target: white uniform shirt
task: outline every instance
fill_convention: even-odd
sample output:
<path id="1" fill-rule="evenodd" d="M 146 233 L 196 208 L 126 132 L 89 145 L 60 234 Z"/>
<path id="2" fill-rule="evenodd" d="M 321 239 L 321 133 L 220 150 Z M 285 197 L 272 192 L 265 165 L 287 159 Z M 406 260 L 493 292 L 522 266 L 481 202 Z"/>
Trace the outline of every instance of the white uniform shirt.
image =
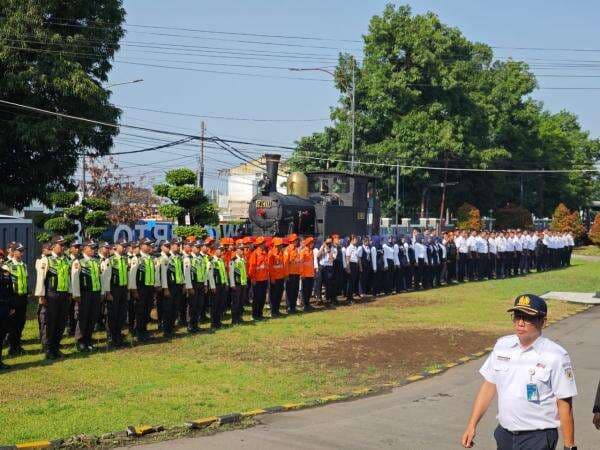
<path id="1" fill-rule="evenodd" d="M 382 245 L 383 253 L 384 260 L 394 260 L 394 247 L 387 243 L 386 243 Z"/>
<path id="2" fill-rule="evenodd" d="M 324 267 L 327 266 L 332 266 L 337 256 L 337 248 L 332 245 L 329 250 L 323 250 L 323 252 L 319 251 L 321 254 L 319 261 L 320 265 Z M 347 248 L 347 252 L 353 246 L 351 245 Z M 354 246 L 355 254 L 357 249 Z"/>
<path id="3" fill-rule="evenodd" d="M 476 252 L 484 254 L 488 253 L 488 247 L 487 240 L 482 237 L 483 236 L 479 236 L 475 238 Z"/>
<path id="4" fill-rule="evenodd" d="M 505 251 L 508 252 L 514 252 L 515 250 L 514 238 L 510 238 L 510 237 L 505 239 Z"/>
<path id="5" fill-rule="evenodd" d="M 513 240 L 515 251 L 520 252 L 523 250 L 522 237 L 515 236 Z"/>
<path id="6" fill-rule="evenodd" d="M 577 391 L 571 361 L 565 349 L 541 335 L 528 350 L 523 350 L 516 335 L 501 337 L 496 343 L 493 350 L 480 370 L 480 374 L 489 382 L 495 384 L 498 395 L 498 419 L 501 426 L 511 431 L 521 431 L 552 428 L 558 428 L 560 424 L 556 400 L 577 396 Z M 535 383 L 539 394 L 539 401 L 532 402 L 527 400 L 527 387 L 528 383 Z"/>
<path id="7" fill-rule="evenodd" d="M 496 243 L 497 249 L 499 253 L 502 253 L 506 251 L 506 241 L 505 237 L 501 236 L 498 236 L 496 239 Z"/>
<path id="8" fill-rule="evenodd" d="M 354 246 L 353 244 L 349 244 L 347 248 L 346 249 L 346 257 L 349 263 L 358 263 L 361 253 L 359 250 L 359 247 Z"/>
<path id="9" fill-rule="evenodd" d="M 573 237 L 570 233 L 566 235 L 567 246 L 572 247 L 574 246 L 574 241 Z"/>
<path id="10" fill-rule="evenodd" d="M 418 242 L 414 244 L 415 257 L 418 262 L 419 258 L 424 260 L 425 264 L 428 264 L 427 247 L 420 243 Z"/>
<path id="11" fill-rule="evenodd" d="M 495 237 L 494 239 L 490 238 L 488 241 L 489 253 L 494 254 L 494 255 L 497 254 L 497 240 Z"/>
<path id="12" fill-rule="evenodd" d="M 471 252 L 475 252 L 477 251 L 476 238 L 477 237 L 469 236 L 466 241 L 468 247 L 468 251 Z"/>
<path id="13" fill-rule="evenodd" d="M 455 240 L 455 244 L 457 248 L 459 253 L 461 253 L 465 254 L 469 252 L 467 241 L 464 237 L 460 236 L 458 236 Z"/>

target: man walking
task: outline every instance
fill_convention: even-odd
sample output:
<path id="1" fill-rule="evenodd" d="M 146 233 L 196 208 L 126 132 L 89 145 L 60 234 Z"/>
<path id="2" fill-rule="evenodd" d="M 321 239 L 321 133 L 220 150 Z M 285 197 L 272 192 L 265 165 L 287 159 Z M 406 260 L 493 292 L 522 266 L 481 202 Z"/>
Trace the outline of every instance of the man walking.
<path id="1" fill-rule="evenodd" d="M 513 308 L 507 310 L 513 313 L 514 334 L 500 338 L 496 343 L 492 352 L 480 370 L 484 380 L 475 401 L 469 421 L 461 441 L 464 448 L 473 448 L 477 425 L 497 393 L 498 397 L 498 416 L 499 424 L 494 433 L 498 450 L 552 450 L 556 448 L 559 425 L 562 431 L 565 449 L 575 450 L 574 427 L 572 399 L 577 393 L 572 365 L 568 354 L 561 346 L 542 336 L 542 330 L 546 322 L 547 306 L 544 300 L 536 295 L 524 294 L 515 299 Z"/>

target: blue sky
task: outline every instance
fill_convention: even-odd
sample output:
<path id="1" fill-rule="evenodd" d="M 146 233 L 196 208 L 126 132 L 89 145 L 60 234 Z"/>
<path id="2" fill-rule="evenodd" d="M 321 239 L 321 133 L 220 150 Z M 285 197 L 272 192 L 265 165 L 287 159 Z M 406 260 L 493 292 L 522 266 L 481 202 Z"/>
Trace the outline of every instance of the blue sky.
<path id="1" fill-rule="evenodd" d="M 131 107 L 251 120 L 205 119 L 208 134 L 226 138 L 290 146 L 300 137 L 322 129 L 328 122 L 329 110 L 339 96 L 327 74 L 318 72 L 290 72 L 287 67 L 321 67 L 334 65 L 338 49 L 361 55 L 360 37 L 367 32 L 370 17 L 382 11 L 387 2 L 376 0 L 287 0 L 171 1 L 124 0 L 129 30 L 110 77 L 111 84 L 142 78 L 143 83 L 113 87 L 113 103 L 125 107 L 122 123 L 199 134 L 201 118 L 171 115 L 133 109 Z M 600 3 L 580 0 L 575 8 L 570 2 L 530 0 L 496 2 L 468 0 L 438 1 L 409 1 L 415 13 L 434 11 L 445 23 L 459 28 L 468 39 L 499 47 L 531 47 L 585 49 L 598 51 L 540 51 L 501 48 L 495 50 L 497 58 L 511 57 L 532 62 L 536 75 L 560 75 L 538 78 L 541 87 L 600 87 L 595 67 L 580 67 L 600 63 L 600 46 L 596 31 L 600 15 Z M 130 176 L 145 174 L 147 183 L 159 181 L 165 169 L 179 165 L 196 168 L 195 154 L 198 144 L 117 158 Z M 534 94 L 552 111 L 567 109 L 577 114 L 583 126 L 595 137 L 600 135 L 597 106 L 600 90 L 539 90 Z M 217 173 L 239 161 L 222 149 L 206 148 L 207 188 L 223 188 L 225 184 Z M 117 141 L 115 151 L 129 151 L 161 144 L 157 139 L 176 139 L 127 130 Z M 138 27 L 138 25 L 186 28 L 200 30 L 327 38 L 332 40 L 287 39 Z M 196 70 L 256 74 L 260 76 L 248 76 L 201 72 Z M 139 63 L 180 67 L 193 70 L 170 69 L 144 66 Z M 258 155 L 262 149 L 244 145 L 249 154 Z M 277 77 L 303 77 L 311 80 L 286 79 Z M 585 75 L 593 77 L 568 77 L 564 75 Z M 561 67 L 552 66 L 559 59 Z M 564 67 L 575 63 L 579 67 Z"/>

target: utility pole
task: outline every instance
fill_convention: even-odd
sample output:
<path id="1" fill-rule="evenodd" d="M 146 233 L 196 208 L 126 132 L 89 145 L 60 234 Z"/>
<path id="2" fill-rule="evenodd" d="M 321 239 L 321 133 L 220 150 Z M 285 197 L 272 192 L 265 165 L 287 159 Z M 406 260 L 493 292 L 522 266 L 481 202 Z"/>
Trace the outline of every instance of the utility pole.
<path id="1" fill-rule="evenodd" d="M 204 189 L 204 150 L 205 128 L 205 123 L 203 120 L 201 123 L 201 134 L 200 149 L 199 166 L 197 178 L 197 186 Z"/>
<path id="2" fill-rule="evenodd" d="M 82 159 L 82 199 L 86 197 L 86 155 L 84 152 Z"/>
<path id="3" fill-rule="evenodd" d="M 444 180 L 442 184 L 442 194 L 440 208 L 439 228 L 438 232 L 441 233 L 443 229 L 444 225 L 444 211 L 446 195 L 448 168 L 448 158 L 446 157 L 445 161 Z"/>
<path id="4" fill-rule="evenodd" d="M 397 159 L 396 170 L 396 191 L 395 212 L 395 221 L 396 227 L 398 227 L 399 217 L 399 190 L 400 172 L 399 163 Z"/>
<path id="5" fill-rule="evenodd" d="M 351 94 L 352 124 L 352 140 L 351 147 L 352 145 L 351 154 L 351 173 L 354 173 L 355 165 L 355 72 L 356 64 L 353 56 L 352 58 L 352 90 Z"/>

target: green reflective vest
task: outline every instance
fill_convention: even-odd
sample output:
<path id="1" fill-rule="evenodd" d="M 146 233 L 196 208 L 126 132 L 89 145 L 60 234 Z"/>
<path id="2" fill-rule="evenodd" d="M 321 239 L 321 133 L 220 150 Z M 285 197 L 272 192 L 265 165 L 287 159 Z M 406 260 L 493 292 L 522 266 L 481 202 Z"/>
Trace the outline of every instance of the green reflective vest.
<path id="1" fill-rule="evenodd" d="M 141 257 L 141 263 L 142 261 L 141 267 L 144 274 L 143 282 L 145 286 L 155 286 L 155 268 L 153 259 L 149 256 L 144 256 L 146 257 Z"/>
<path id="2" fill-rule="evenodd" d="M 224 285 L 228 285 L 227 278 L 224 261 L 223 260 L 219 258 L 215 258 L 213 261 L 214 267 L 214 269 L 217 273 L 218 277 L 219 278 L 215 277 L 215 282 L 216 280 L 217 284 Z"/>
<path id="3" fill-rule="evenodd" d="M 81 288 L 86 291 L 91 292 L 98 292 L 101 290 L 100 273 L 100 264 L 98 259 L 94 258 L 83 258 L 79 261 L 81 266 L 80 281 Z"/>
<path id="4" fill-rule="evenodd" d="M 243 258 L 236 258 L 234 261 L 234 267 L 236 283 L 238 283 L 244 287 L 247 283 L 247 276 L 246 263 Z"/>
<path id="5" fill-rule="evenodd" d="M 68 292 L 70 284 L 70 274 L 71 262 L 67 257 L 63 256 L 57 257 L 51 255 L 48 259 L 48 270 L 46 278 L 46 285 L 47 289 L 57 292 Z"/>
<path id="6" fill-rule="evenodd" d="M 125 256 L 113 255 L 110 260 L 110 266 L 112 270 L 111 279 L 112 284 L 120 287 L 124 287 L 128 285 L 128 261 Z"/>
<path id="7" fill-rule="evenodd" d="M 191 259 L 191 263 L 193 276 L 192 277 L 194 282 L 202 283 L 206 281 L 207 277 L 207 273 L 208 257 L 204 255 L 194 255 Z"/>
<path id="8" fill-rule="evenodd" d="M 13 286 L 14 290 L 17 295 L 23 295 L 27 294 L 28 286 L 28 282 L 26 266 L 22 261 L 20 262 L 9 261 L 8 266 L 10 270 L 13 281 Z"/>
<path id="9" fill-rule="evenodd" d="M 169 259 L 169 263 L 167 269 L 168 276 L 168 280 L 172 283 L 179 284 L 184 284 L 183 267 L 183 260 L 181 255 L 172 255 Z"/>

